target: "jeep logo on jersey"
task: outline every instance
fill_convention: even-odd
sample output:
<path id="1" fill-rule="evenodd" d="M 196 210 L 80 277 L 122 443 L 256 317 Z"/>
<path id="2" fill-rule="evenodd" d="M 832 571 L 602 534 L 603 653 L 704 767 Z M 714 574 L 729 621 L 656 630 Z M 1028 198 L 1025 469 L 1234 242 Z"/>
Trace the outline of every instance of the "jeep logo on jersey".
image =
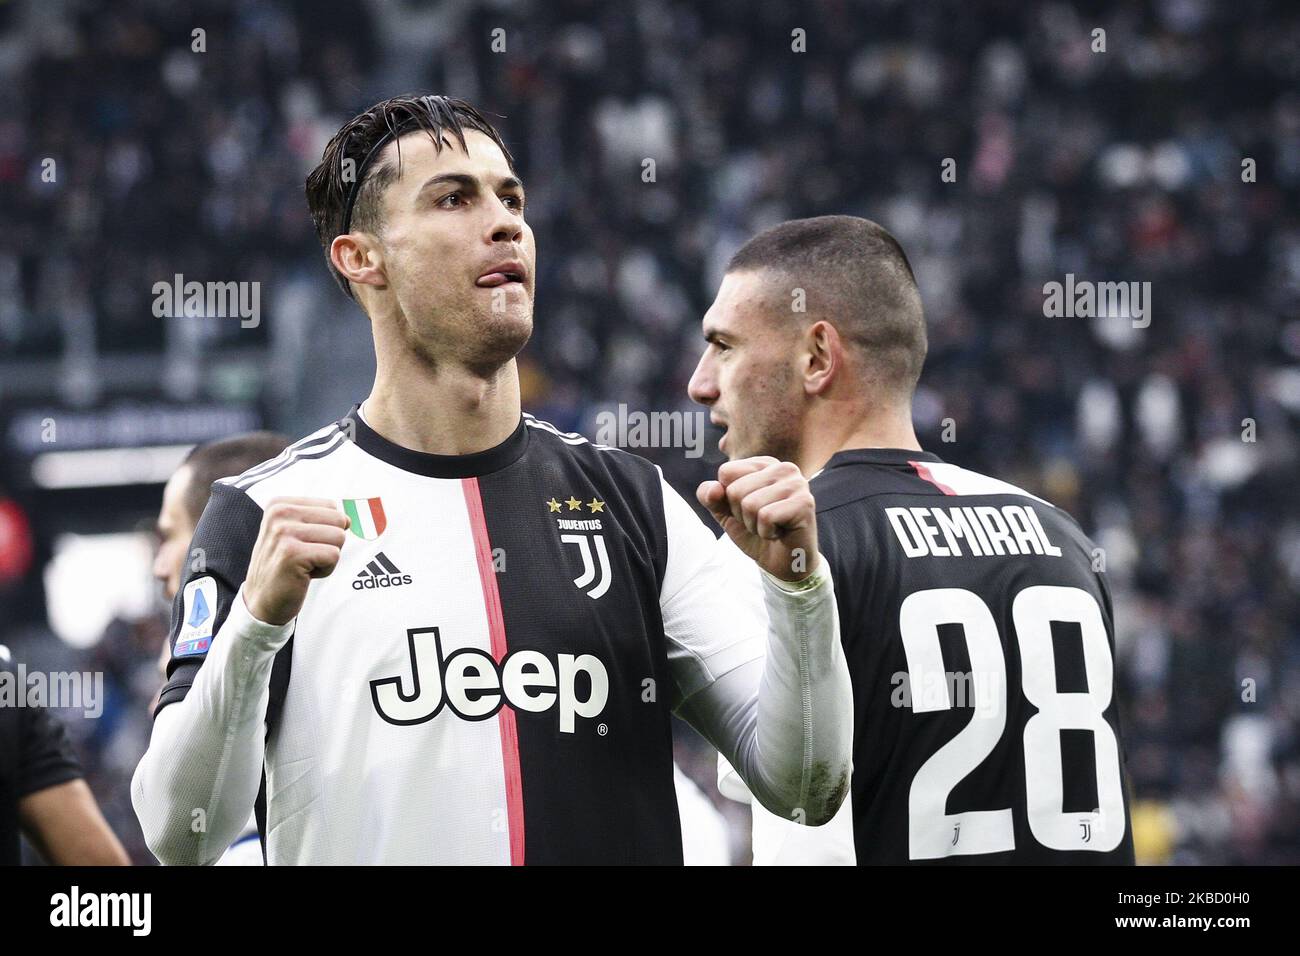
<path id="1" fill-rule="evenodd" d="M 461 719 L 476 721 L 492 717 L 506 703 L 515 710 L 539 713 L 558 706 L 560 731 L 573 734 L 577 717 L 592 718 L 601 713 L 608 699 L 609 681 L 605 666 L 596 656 L 559 654 L 554 662 L 537 650 L 518 650 L 508 654 L 499 666 L 489 653 L 472 647 L 454 651 L 444 658 L 438 627 L 408 629 L 407 634 L 411 667 L 410 694 L 403 693 L 401 676 L 370 681 L 374 707 L 383 720 L 398 725 L 418 724 L 433 719 L 445 705 Z M 586 675 L 585 696 L 580 696 L 580 675 Z"/>
<path id="2" fill-rule="evenodd" d="M 592 535 L 590 539 L 585 534 L 562 534 L 559 539 L 564 543 L 578 545 L 583 566 L 581 575 L 574 579 L 575 586 L 584 590 L 593 599 L 600 599 L 608 590 L 611 583 L 610 563 L 603 535 L 599 534 Z M 597 562 L 593 562 L 591 541 L 594 541 Z"/>
<path id="3" fill-rule="evenodd" d="M 342 506 L 345 513 L 350 519 L 349 531 L 363 540 L 373 540 L 382 535 L 387 526 L 387 521 L 380 497 L 359 499 L 342 499 Z"/>

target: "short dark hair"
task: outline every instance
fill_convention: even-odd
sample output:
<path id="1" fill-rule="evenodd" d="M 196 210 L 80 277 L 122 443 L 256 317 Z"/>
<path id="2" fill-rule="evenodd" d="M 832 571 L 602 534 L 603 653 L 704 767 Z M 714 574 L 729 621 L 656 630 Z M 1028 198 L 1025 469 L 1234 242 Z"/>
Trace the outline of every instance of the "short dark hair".
<path id="1" fill-rule="evenodd" d="M 787 221 L 750 239 L 731 259 L 726 272 L 769 270 L 805 293 L 808 319 L 826 319 L 867 354 L 871 376 L 887 388 L 910 395 L 914 391 L 927 351 L 926 329 L 920 295 L 910 263 L 897 240 L 884 227 L 864 218 L 839 215 Z"/>
<path id="2" fill-rule="evenodd" d="M 511 170 L 515 172 L 514 158 L 497 130 L 476 107 L 461 99 L 438 95 L 407 94 L 384 100 L 354 117 L 342 126 L 325 147 L 320 163 L 306 178 L 306 196 L 313 223 L 330 271 L 346 294 L 353 296 L 349 284 L 328 259 L 332 240 L 353 228 L 379 234 L 382 226 L 380 197 L 385 189 L 400 176 L 400 144 L 397 165 L 386 162 L 372 164 L 387 142 L 410 132 L 424 130 L 439 153 L 452 136 L 466 151 L 465 130 L 484 132 L 502 151 Z"/>
<path id="3" fill-rule="evenodd" d="M 269 431 L 255 431 L 196 445 L 187 455 L 182 464 L 190 466 L 193 473 L 184 498 L 185 507 L 196 524 L 208 501 L 211 485 L 220 478 L 238 475 L 259 464 L 275 458 L 291 444 L 288 437 Z"/>

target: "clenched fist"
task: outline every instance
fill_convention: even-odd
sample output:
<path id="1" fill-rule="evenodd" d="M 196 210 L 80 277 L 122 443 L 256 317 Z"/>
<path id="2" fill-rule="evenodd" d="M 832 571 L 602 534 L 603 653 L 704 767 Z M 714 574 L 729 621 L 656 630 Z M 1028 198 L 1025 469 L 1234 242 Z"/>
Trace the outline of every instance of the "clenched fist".
<path id="1" fill-rule="evenodd" d="M 697 498 L 712 514 L 735 544 L 767 572 L 787 582 L 801 581 L 816 570 L 818 559 L 815 502 L 806 480 L 795 464 L 764 456 L 726 462 L 718 470 L 718 481 L 704 481 L 697 490 Z"/>
<path id="2" fill-rule="evenodd" d="M 339 560 L 350 520 L 330 499 L 302 497 L 275 497 L 267 503 L 243 588 L 244 599 L 250 613 L 261 622 L 278 625 L 287 623 L 300 612 L 311 580 L 331 575 Z"/>

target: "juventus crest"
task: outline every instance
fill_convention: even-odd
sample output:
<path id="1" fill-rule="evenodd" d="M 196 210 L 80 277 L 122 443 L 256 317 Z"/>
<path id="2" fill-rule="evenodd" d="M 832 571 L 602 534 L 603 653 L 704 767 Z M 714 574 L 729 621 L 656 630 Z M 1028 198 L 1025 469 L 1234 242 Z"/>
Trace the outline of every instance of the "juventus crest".
<path id="1" fill-rule="evenodd" d="M 608 591 L 611 581 L 610 563 L 603 534 L 586 535 L 582 534 L 565 534 L 560 536 L 562 542 L 577 546 L 580 552 L 583 568 L 581 575 L 574 579 L 575 586 L 584 591 L 593 599 L 599 599 Z"/>
<path id="2" fill-rule="evenodd" d="M 549 512 L 556 517 L 561 543 L 578 547 L 583 570 L 574 580 L 574 585 L 594 600 L 598 600 L 609 590 L 612 574 L 601 518 L 595 515 L 605 514 L 605 502 L 593 497 L 588 503 L 571 496 L 562 502 L 553 497 L 546 502 Z"/>

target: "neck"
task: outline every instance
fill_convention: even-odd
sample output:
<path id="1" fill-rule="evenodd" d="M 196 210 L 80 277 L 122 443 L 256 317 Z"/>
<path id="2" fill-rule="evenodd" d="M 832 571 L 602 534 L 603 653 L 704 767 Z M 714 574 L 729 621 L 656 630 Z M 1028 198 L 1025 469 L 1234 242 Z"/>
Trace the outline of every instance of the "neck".
<path id="1" fill-rule="evenodd" d="M 810 476 L 820 471 L 834 454 L 844 450 L 866 448 L 892 448 L 922 451 L 914 431 L 909 409 L 884 413 L 865 413 L 860 409 L 853 410 L 830 408 L 827 415 L 818 416 L 823 420 L 809 423 L 804 433 L 809 436 L 802 446 L 796 463 L 805 476 Z"/>
<path id="2" fill-rule="evenodd" d="M 520 394 L 517 367 L 514 358 L 493 371 L 485 373 L 446 363 L 436 368 L 407 354 L 408 362 L 400 368 L 380 368 L 373 389 L 364 402 L 364 415 L 370 427 L 387 440 L 414 451 L 443 455 L 464 455 L 485 451 L 505 441 L 517 427 L 521 413 Z"/>

